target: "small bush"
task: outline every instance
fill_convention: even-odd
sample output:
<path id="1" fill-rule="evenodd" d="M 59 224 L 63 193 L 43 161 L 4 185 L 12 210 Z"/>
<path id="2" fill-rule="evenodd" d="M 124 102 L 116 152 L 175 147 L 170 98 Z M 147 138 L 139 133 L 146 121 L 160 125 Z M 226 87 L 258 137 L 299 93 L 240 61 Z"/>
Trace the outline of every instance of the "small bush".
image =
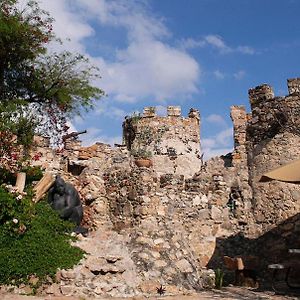
<path id="1" fill-rule="evenodd" d="M 139 158 L 148 159 L 152 157 L 152 152 L 148 150 L 140 148 L 136 149 L 131 150 L 131 156 L 132 154 L 135 158 Z"/>
<path id="2" fill-rule="evenodd" d="M 26 174 L 26 185 L 30 185 L 33 181 L 39 181 L 43 176 L 43 172 L 40 167 L 36 166 L 35 167 L 29 166 L 25 166 L 20 169 L 20 172 L 25 172 Z M 6 183 L 7 184 L 15 185 L 16 181 L 16 174 L 4 168 L 0 168 L 0 184 Z"/>
<path id="3" fill-rule="evenodd" d="M 83 251 L 70 245 L 70 235 L 66 234 L 73 229 L 74 224 L 62 220 L 54 210 L 44 201 L 34 205 L 30 200 L 30 195 L 22 199 L 21 201 L 17 200 L 10 194 L 0 187 L 0 284 L 9 284 L 13 283 L 18 284 L 23 282 L 26 283 L 31 275 L 38 277 L 41 283 L 47 276 L 53 277 L 58 268 L 72 268 L 83 256 Z M 4 198 L 7 200 L 7 205 L 3 204 Z M 20 226 L 24 224 L 23 230 L 20 230 Z M 14 219 L 19 221 L 13 221 Z"/>
<path id="4" fill-rule="evenodd" d="M 15 174 L 12 173 L 8 170 L 4 168 L 0 167 L 0 184 L 6 183 L 9 184 L 15 184 L 16 180 L 16 178 Z"/>
<path id="5" fill-rule="evenodd" d="M 12 194 L 7 191 L 2 187 L 0 187 L 0 231 L 5 233 L 11 235 L 22 233 L 25 229 L 29 227 L 32 219 L 34 215 L 34 203 L 31 201 L 32 197 L 32 191 L 28 189 L 26 195 L 22 195 Z"/>
<path id="6" fill-rule="evenodd" d="M 43 176 L 43 172 L 40 167 L 36 166 L 35 167 L 29 166 L 25 167 L 23 167 L 21 171 L 26 173 L 26 183 L 27 185 L 32 183 L 34 181 L 39 181 Z"/>

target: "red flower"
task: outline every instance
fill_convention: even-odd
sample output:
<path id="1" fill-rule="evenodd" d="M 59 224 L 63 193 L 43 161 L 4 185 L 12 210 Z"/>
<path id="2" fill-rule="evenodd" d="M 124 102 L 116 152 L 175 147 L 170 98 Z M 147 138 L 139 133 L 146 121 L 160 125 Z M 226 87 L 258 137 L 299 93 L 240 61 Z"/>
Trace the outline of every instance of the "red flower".
<path id="1" fill-rule="evenodd" d="M 35 161 L 37 161 L 41 158 L 42 154 L 43 153 L 39 152 L 35 154 L 34 155 L 32 159 Z"/>
<path id="2" fill-rule="evenodd" d="M 11 156 L 12 159 L 17 160 L 18 159 L 18 155 L 16 153 L 12 153 Z"/>

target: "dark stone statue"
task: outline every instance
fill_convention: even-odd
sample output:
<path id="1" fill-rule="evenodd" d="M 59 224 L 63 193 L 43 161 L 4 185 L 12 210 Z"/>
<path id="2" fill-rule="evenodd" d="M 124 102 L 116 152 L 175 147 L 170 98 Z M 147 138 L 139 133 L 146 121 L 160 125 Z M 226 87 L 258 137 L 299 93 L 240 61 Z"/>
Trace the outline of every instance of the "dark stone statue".
<path id="1" fill-rule="evenodd" d="M 77 191 L 74 186 L 66 182 L 57 174 L 54 184 L 50 189 L 48 193 L 48 202 L 53 209 L 57 211 L 62 219 L 70 221 L 77 225 L 74 231 L 78 233 L 86 233 L 88 230 L 79 226 L 83 217 L 83 209 L 78 192 Z"/>

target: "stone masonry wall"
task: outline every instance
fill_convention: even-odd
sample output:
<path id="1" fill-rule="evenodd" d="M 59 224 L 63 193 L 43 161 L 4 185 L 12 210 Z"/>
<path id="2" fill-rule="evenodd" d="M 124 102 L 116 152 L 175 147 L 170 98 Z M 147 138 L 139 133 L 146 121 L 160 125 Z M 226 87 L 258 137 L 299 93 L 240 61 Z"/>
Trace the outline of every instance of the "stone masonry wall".
<path id="1" fill-rule="evenodd" d="M 165 117 L 156 116 L 154 107 L 146 107 L 142 117 L 132 117 L 126 120 L 123 125 L 124 131 L 123 135 L 126 144 L 129 150 L 137 152 L 140 150 L 145 151 L 150 151 L 153 156 L 152 158 L 154 166 L 154 170 L 159 174 L 166 174 L 166 173 L 183 175 L 189 179 L 200 169 L 201 165 L 200 138 L 200 120 L 199 113 L 196 109 L 191 109 L 188 118 L 181 117 L 181 108 L 174 106 L 168 106 L 168 115 Z"/>
<path id="2" fill-rule="evenodd" d="M 268 183 L 262 183 L 258 182 L 260 178 L 264 173 L 298 158 L 300 154 L 300 150 L 298 146 L 300 142 L 299 127 L 300 129 L 299 111 L 300 105 L 300 94 L 296 87 L 299 86 L 299 79 L 294 80 L 289 80 L 289 89 L 291 94 L 285 97 L 274 97 L 274 94 L 270 86 L 264 85 L 249 90 L 249 97 L 251 105 L 252 115 L 247 124 L 247 149 L 248 157 L 249 177 L 253 192 L 253 202 L 254 214 L 257 222 L 262 225 L 264 231 L 269 229 L 290 217 L 300 212 L 300 187 L 294 184 L 284 183 L 277 181 L 272 181 Z"/>
<path id="3" fill-rule="evenodd" d="M 68 141 L 64 150 L 59 155 L 60 173 L 65 180 L 74 184 L 81 196 L 84 205 L 85 215 L 84 225 L 90 228 L 90 236 L 77 242 L 88 254 L 75 269 L 60 271 L 57 276 L 58 282 L 43 291 L 44 293 L 60 295 L 96 296 L 127 296 L 140 294 L 151 295 L 156 294 L 156 288 L 163 284 L 169 293 L 179 294 L 186 291 L 197 290 L 213 285 L 213 271 L 206 268 L 215 250 L 217 239 L 227 237 L 251 225 L 244 213 L 247 207 L 236 183 L 234 168 L 226 168 L 222 159 L 214 159 L 197 169 L 197 173 L 190 177 L 174 172 L 157 172 L 155 165 L 149 168 L 137 167 L 127 148 L 123 146 L 114 148 L 101 143 L 88 147 L 81 147 L 80 142 L 75 139 Z M 175 131 L 183 134 L 182 126 L 195 125 L 197 120 L 182 120 L 180 117 L 178 125 L 172 118 L 163 124 L 175 124 L 168 133 Z M 199 137 L 190 138 L 186 135 L 187 140 L 199 141 Z M 231 189 L 235 185 L 235 192 Z"/>
<path id="4" fill-rule="evenodd" d="M 54 149 L 50 148 L 50 143 L 49 139 L 39 136 L 35 136 L 34 139 L 34 146 L 31 155 L 32 158 L 30 164 L 33 166 L 39 166 L 43 169 L 50 171 L 56 172 L 61 170 L 62 157 L 60 152 Z"/>
<path id="5" fill-rule="evenodd" d="M 63 270 L 58 273 L 58 283 L 52 285 L 45 293 L 54 294 L 103 297 L 102 296 L 156 295 L 156 288 L 163 284 L 169 292 L 176 294 L 211 286 L 213 282 L 213 272 L 207 268 L 211 264 L 220 268 L 223 255 L 257 254 L 258 249 L 270 245 L 263 257 L 265 262 L 273 260 L 285 246 L 297 244 L 291 232 L 299 229 L 299 219 L 291 227 L 292 221 L 300 213 L 300 186 L 274 181 L 267 183 L 257 182 L 263 173 L 297 158 L 300 153 L 299 147 L 300 137 L 298 130 L 300 120 L 298 116 L 300 79 L 288 80 L 289 95 L 285 97 L 275 97 L 271 87 L 264 85 L 249 90 L 251 114 L 247 114 L 243 107 L 235 106 L 230 109 L 234 128 L 234 150 L 231 155 L 214 158 L 202 164 L 200 148 L 199 115 L 198 110 L 191 110 L 187 118 L 181 117 L 180 107 L 169 107 L 167 117 L 157 117 L 153 108 L 145 108 L 144 115 L 127 118 L 123 124 L 124 145 L 114 148 L 99 142 L 89 147 L 83 147 L 77 139 L 67 140 L 64 151 L 54 152 L 44 145 L 39 150 L 42 154 L 37 164 L 54 173 L 59 173 L 76 187 L 81 196 L 85 211 L 84 224 L 91 229 L 90 236 L 79 241 L 78 245 L 88 253 L 85 259 L 71 270 Z M 151 151 L 153 163 L 149 168 L 137 167 L 132 153 L 138 150 Z M 275 236 L 282 248 L 270 247 Z"/>
<path id="6" fill-rule="evenodd" d="M 227 205 L 229 198 L 230 188 L 226 183 L 222 175 L 214 175 L 212 179 L 206 174 L 199 175 L 192 179 L 184 180 L 182 176 L 172 174 L 164 175 L 159 177 L 153 168 L 138 167 L 131 160 L 110 160 L 104 167 L 102 158 L 96 157 L 85 160 L 79 160 L 87 166 L 79 176 L 79 181 L 84 174 L 93 174 L 97 168 L 102 174 L 102 178 L 105 188 L 93 202 L 92 207 L 97 207 L 97 220 L 102 215 L 102 222 L 97 224 L 96 230 L 91 234 L 93 242 L 88 246 L 88 238 L 82 241 L 84 249 L 93 255 L 87 257 L 74 271 L 70 270 L 61 273 L 58 291 L 64 295 L 99 296 L 107 295 L 114 296 L 134 295 L 139 294 L 152 295 L 156 293 L 156 289 L 161 283 L 165 286 L 168 292 L 180 294 L 185 291 L 198 290 L 213 285 L 213 272 L 206 268 L 209 261 L 215 250 L 217 238 L 230 236 L 233 232 L 238 232 L 240 227 L 239 220 L 243 220 L 242 206 L 231 210 Z M 108 248 L 107 252 L 94 251 L 94 247 L 104 250 L 108 242 L 114 245 L 115 250 Z M 219 172 L 223 168 L 220 160 Z M 216 168 L 208 164 L 207 168 Z M 92 177 L 89 184 L 94 183 Z M 101 237 L 106 239 L 99 241 Z M 104 216 L 108 217 L 105 221 Z"/>

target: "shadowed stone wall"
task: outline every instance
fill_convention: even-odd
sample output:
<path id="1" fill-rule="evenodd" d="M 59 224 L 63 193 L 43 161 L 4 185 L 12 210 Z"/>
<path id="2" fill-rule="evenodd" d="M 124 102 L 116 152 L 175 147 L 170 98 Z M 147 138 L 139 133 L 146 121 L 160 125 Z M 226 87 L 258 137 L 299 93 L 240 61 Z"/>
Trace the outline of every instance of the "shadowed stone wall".
<path id="1" fill-rule="evenodd" d="M 274 94 L 270 86 L 264 85 L 249 90 L 249 96 L 251 107 L 251 116 L 248 121 L 247 126 L 247 146 L 249 173 L 249 177 L 253 192 L 253 205 L 254 213 L 257 223 L 262 225 L 264 231 L 292 216 L 300 212 L 300 186 L 298 185 L 274 181 L 267 183 L 260 183 L 258 182 L 262 174 L 296 159 L 300 157 L 300 150 L 299 146 L 300 142 L 300 106 L 299 79 L 289 79 L 288 84 L 290 94 L 285 97 L 274 97 Z"/>

